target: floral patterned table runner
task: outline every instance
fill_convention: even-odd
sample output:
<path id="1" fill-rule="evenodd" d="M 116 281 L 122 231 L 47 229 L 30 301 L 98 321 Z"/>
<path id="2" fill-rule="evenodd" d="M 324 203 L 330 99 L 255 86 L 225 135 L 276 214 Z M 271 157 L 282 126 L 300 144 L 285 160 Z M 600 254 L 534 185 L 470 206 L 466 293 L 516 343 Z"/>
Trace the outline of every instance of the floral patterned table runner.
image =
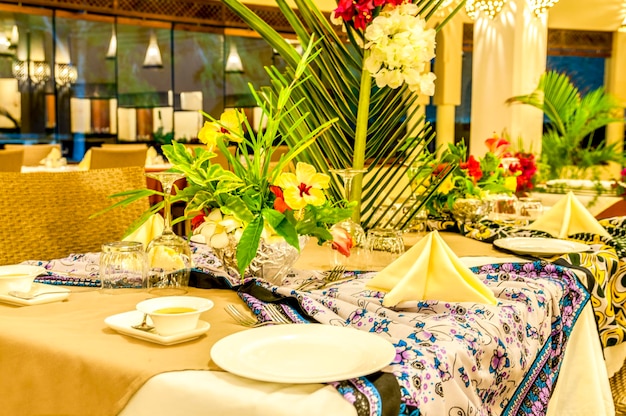
<path id="1" fill-rule="evenodd" d="M 294 288 L 308 279 L 319 278 L 319 273 L 308 271 L 294 271 L 281 286 L 273 286 L 262 280 L 249 279 L 242 283 L 239 279 L 222 274 L 220 261 L 206 246 L 193 245 L 196 268 L 191 283 L 198 287 L 226 287 L 237 291 L 242 298 L 261 319 L 267 319 L 263 306 L 267 302 L 279 303 L 286 316 L 296 323 L 319 322 L 323 324 L 350 326 L 387 338 L 396 346 L 397 356 L 390 366 L 371 376 L 332 383 L 343 396 L 354 405 L 360 415 L 384 415 L 391 409 L 393 414 L 421 415 L 462 414 L 470 415 L 495 414 L 509 415 L 544 414 L 560 368 L 564 349 L 577 318 L 589 297 L 583 286 L 568 268 L 540 261 L 525 263 L 494 264 L 473 269 L 495 293 L 499 302 L 496 306 L 467 303 L 451 303 L 431 301 L 417 301 L 404 304 L 401 309 L 388 309 L 381 306 L 383 293 L 367 290 L 364 285 L 376 272 L 348 272 L 345 277 L 354 277 L 322 289 L 299 291 Z M 79 286 L 97 286 L 98 253 L 88 253 L 48 262 L 36 262 L 52 270 L 50 276 L 39 278 L 41 282 Z"/>

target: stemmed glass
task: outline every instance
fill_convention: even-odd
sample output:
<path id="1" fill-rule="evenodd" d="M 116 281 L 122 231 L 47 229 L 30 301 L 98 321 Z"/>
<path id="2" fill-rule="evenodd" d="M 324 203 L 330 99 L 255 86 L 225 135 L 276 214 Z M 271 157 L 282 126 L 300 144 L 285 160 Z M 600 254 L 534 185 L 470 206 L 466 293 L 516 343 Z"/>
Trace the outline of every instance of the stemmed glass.
<path id="1" fill-rule="evenodd" d="M 366 234 L 362 226 L 351 218 L 348 218 L 335 224 L 333 227 L 339 227 L 345 230 L 350 236 L 353 242 L 353 246 L 351 252 L 351 258 L 353 255 L 357 263 L 360 262 L 364 250 L 367 250 L 366 243 Z M 368 172 L 364 169 L 357 169 L 348 168 L 344 169 L 330 169 L 329 171 L 334 173 L 343 179 L 345 199 L 350 202 L 352 191 L 352 184 L 353 180 L 356 176 Z M 335 252 L 335 264 L 345 264 L 346 258 L 337 252 Z"/>
<path id="2" fill-rule="evenodd" d="M 148 284 L 149 292 L 159 295 L 179 295 L 187 292 L 190 270 L 192 266 L 190 246 L 188 242 L 173 232 L 171 222 L 171 193 L 174 182 L 185 177 L 183 173 L 167 172 L 152 172 L 145 175 L 160 182 L 164 193 L 163 199 L 164 203 L 164 228 L 163 233 L 150 241 L 146 248 L 149 262 L 149 275 Z"/>

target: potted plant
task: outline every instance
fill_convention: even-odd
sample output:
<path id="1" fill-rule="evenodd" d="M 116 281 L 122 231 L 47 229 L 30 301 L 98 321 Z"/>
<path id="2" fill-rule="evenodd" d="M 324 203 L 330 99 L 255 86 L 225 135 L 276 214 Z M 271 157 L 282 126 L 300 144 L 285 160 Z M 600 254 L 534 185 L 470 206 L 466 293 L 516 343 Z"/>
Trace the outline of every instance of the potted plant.
<path id="1" fill-rule="evenodd" d="M 550 71 L 543 74 L 535 91 L 530 94 L 512 97 L 506 102 L 527 104 L 542 110 L 548 121 L 542 137 L 542 147 L 539 161 L 543 177 L 548 180 L 563 178 L 586 179 L 599 180 L 602 167 L 611 162 L 622 164 L 624 160 L 623 153 L 616 143 L 609 144 L 604 141 L 596 144 L 593 139 L 597 130 L 611 123 L 624 121 L 623 116 L 617 116 L 623 109 L 616 99 L 601 87 L 591 91 L 584 95 L 575 87 L 568 76 L 554 71 Z"/>

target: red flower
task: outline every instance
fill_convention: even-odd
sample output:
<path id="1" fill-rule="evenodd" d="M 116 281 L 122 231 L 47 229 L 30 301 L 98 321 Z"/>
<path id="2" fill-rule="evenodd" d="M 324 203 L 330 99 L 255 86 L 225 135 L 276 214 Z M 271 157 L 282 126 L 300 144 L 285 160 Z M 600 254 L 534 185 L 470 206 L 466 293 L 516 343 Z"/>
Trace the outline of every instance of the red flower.
<path id="1" fill-rule="evenodd" d="M 282 213 L 283 213 L 287 210 L 288 210 L 292 209 L 285 203 L 283 195 L 283 190 L 279 187 L 274 185 L 270 185 L 270 190 L 276 197 L 276 198 L 273 205 L 274 209 Z"/>
<path id="2" fill-rule="evenodd" d="M 461 162 L 459 165 L 461 169 L 466 169 L 468 174 L 472 179 L 475 185 L 482 177 L 483 173 L 480 167 L 480 162 L 471 154 L 466 162 Z"/>
<path id="3" fill-rule="evenodd" d="M 191 224 L 192 230 L 194 230 L 203 223 L 204 223 L 205 219 L 205 215 L 204 213 L 200 213 L 192 218 L 191 220 Z"/>
<path id="4" fill-rule="evenodd" d="M 513 156 L 518 159 L 518 163 L 509 167 L 510 172 L 514 173 L 521 172 L 517 177 L 517 185 L 516 192 L 526 192 L 532 190 L 534 187 L 534 176 L 537 171 L 537 168 L 535 160 L 535 154 L 518 152 Z"/>
<path id="5" fill-rule="evenodd" d="M 333 239 L 331 247 L 336 250 L 344 256 L 349 257 L 351 249 L 354 243 L 352 238 L 348 232 L 344 228 L 340 227 L 332 227 L 330 231 L 333 236 Z"/>

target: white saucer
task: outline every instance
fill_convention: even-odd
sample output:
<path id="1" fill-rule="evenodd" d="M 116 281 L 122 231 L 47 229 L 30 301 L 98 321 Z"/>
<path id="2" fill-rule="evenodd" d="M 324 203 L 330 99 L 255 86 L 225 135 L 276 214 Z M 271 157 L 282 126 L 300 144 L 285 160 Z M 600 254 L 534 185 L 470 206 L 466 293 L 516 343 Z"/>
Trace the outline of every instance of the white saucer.
<path id="1" fill-rule="evenodd" d="M 163 345 L 171 345 L 185 342 L 199 337 L 208 331 L 210 327 L 209 323 L 200 319 L 196 328 L 192 330 L 166 336 L 163 336 L 153 332 L 148 332 L 132 328 L 132 326 L 140 323 L 143 317 L 141 312 L 135 310 L 110 316 L 105 319 L 105 324 L 111 328 L 122 334 L 147 341 Z M 147 323 L 152 324 L 149 317 Z"/>
<path id="2" fill-rule="evenodd" d="M 37 283 L 33 283 L 31 289 L 33 291 L 40 291 L 44 292 L 46 291 L 65 292 L 63 293 L 53 293 L 40 295 L 32 299 L 23 299 L 12 296 L 7 293 L 0 293 L 0 302 L 16 306 L 28 306 L 48 303 L 61 301 L 67 299 L 71 293 L 70 289 L 62 286 Z"/>

